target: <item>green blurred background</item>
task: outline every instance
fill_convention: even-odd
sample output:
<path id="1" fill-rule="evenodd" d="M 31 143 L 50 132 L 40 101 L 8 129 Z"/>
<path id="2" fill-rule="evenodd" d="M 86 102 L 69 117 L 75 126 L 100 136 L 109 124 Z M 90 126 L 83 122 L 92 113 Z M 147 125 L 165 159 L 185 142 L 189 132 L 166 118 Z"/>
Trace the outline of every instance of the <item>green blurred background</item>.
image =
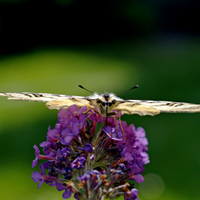
<path id="1" fill-rule="evenodd" d="M 137 84 L 141 88 L 119 96 L 126 99 L 169 100 L 196 103 L 200 103 L 200 51 L 199 10 L 200 2 L 185 0 L 179 1 L 161 0 L 105 0 L 99 1 L 75 0 L 0 0 L 0 92 L 37 92 L 76 95 L 90 95 L 76 86 L 80 84 L 89 89 L 100 93 L 107 92 L 119 93 Z M 150 164 L 146 165 L 144 183 L 135 186 L 139 189 L 140 200 L 154 199 L 159 200 L 200 200 L 200 130 L 200 114 L 161 114 L 154 117 L 149 116 L 141 117 L 136 115 L 130 116 L 123 116 L 122 120 L 126 120 L 128 124 L 134 123 L 136 127 L 141 126 L 145 129 L 149 142 Z M 43 185 L 37 191 L 37 184 L 32 181 L 31 173 L 39 168 L 32 169 L 31 164 L 34 157 L 33 144 L 38 145 L 46 139 L 46 133 L 49 125 L 53 127 L 57 120 L 57 111 L 47 109 L 43 103 L 12 101 L 8 101 L 1 96 L 0 101 L 0 188 L 0 199 L 13 200 L 49 200 L 62 199 L 62 193 L 47 185 Z"/>

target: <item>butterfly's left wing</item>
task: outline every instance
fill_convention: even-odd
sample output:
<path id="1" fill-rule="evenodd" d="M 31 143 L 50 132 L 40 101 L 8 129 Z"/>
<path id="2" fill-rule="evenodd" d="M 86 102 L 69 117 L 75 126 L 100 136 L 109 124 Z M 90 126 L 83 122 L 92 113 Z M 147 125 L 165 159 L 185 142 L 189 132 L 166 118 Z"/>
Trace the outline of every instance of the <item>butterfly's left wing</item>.
<path id="1" fill-rule="evenodd" d="M 140 100 L 126 100 L 122 102 L 115 108 L 114 109 L 123 113 L 121 114 L 132 114 L 136 113 L 143 116 L 144 115 L 153 115 L 151 116 L 161 113 L 159 112 L 174 113 L 196 113 L 200 112 L 200 105 L 198 104 L 186 103 L 182 102 L 162 101 L 141 100 Z"/>
<path id="2" fill-rule="evenodd" d="M 7 96 L 9 100 L 16 100 L 31 101 L 46 102 L 46 106 L 50 109 L 56 109 L 67 108 L 71 105 L 75 104 L 79 106 L 79 107 L 86 106 L 88 105 L 88 101 L 86 97 L 78 96 L 72 96 L 56 94 L 40 93 L 20 92 L 22 93 L 0 93 L 0 96 Z"/>

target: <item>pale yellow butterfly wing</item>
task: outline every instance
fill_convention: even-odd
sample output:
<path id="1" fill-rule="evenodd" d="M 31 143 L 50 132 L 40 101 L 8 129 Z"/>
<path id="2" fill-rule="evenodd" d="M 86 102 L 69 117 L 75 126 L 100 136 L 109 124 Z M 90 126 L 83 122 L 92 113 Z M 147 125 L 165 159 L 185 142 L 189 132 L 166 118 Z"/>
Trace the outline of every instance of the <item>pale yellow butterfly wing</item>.
<path id="1" fill-rule="evenodd" d="M 198 104 L 186 103 L 182 102 L 162 101 L 141 100 L 140 100 L 126 100 L 120 104 L 115 108 L 114 109 L 123 113 L 121 114 L 132 114 L 136 113 L 140 115 L 155 115 L 161 113 L 159 112 L 174 113 L 199 113 L 200 111 L 200 105 Z"/>

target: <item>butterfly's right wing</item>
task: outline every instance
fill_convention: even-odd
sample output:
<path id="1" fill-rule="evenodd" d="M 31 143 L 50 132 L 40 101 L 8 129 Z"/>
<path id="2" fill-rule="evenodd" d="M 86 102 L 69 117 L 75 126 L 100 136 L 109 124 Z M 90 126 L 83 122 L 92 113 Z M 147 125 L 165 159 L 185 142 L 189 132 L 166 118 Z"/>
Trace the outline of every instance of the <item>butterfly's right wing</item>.
<path id="1" fill-rule="evenodd" d="M 39 93 L 23 92 L 16 93 L 12 92 L 14 93 L 0 93 L 0 96 L 7 96 L 9 100 L 17 100 L 30 101 L 47 102 L 52 101 L 58 99 L 65 98 L 69 98 L 72 96 L 63 95 L 53 94 L 43 93 Z"/>
<path id="2" fill-rule="evenodd" d="M 67 108 L 71 105 L 75 104 L 79 106 L 80 107 L 89 105 L 86 97 L 78 96 L 73 96 L 56 94 L 40 93 L 20 92 L 22 93 L 0 93 L 0 96 L 7 96 L 9 100 L 18 100 L 29 101 L 46 102 L 46 106 L 50 109 L 56 109 Z"/>

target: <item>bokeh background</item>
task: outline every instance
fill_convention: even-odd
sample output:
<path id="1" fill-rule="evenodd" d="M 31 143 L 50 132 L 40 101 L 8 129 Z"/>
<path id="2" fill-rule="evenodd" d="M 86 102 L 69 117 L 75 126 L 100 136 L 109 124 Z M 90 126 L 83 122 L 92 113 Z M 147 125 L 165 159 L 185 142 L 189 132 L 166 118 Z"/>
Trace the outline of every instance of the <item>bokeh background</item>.
<path id="1" fill-rule="evenodd" d="M 200 44 L 199 15 L 200 2 L 193 0 L 103 0 L 99 1 L 89 0 L 0 0 L 0 92 L 37 92 L 76 95 L 91 95 L 76 86 L 80 84 L 89 89 L 100 93 L 109 92 L 119 93 L 128 89 L 137 84 L 141 88 L 119 96 L 126 99 L 169 100 L 196 103 L 200 103 Z M 145 129 L 149 142 L 149 153 L 151 162 L 147 165 L 144 173 L 145 179 L 144 183 L 135 186 L 139 189 L 140 200 L 154 199 L 159 200 L 200 200 L 200 114 L 161 114 L 154 117 L 150 116 L 142 117 L 136 115 L 130 116 L 123 116 L 122 120 L 126 120 L 128 124 L 134 123 L 136 127 L 141 126 Z M 39 169 L 38 166 L 32 170 L 31 165 L 34 156 L 33 144 L 37 145 L 46 139 L 46 133 L 49 125 L 53 127 L 57 120 L 57 111 L 47 109 L 43 103 L 12 101 L 7 101 L 5 97 L 0 97 L 0 199 L 13 200 L 49 200 L 62 199 L 62 193 L 47 185 L 43 185 L 37 191 L 37 184 L 32 181 L 31 173 Z"/>

